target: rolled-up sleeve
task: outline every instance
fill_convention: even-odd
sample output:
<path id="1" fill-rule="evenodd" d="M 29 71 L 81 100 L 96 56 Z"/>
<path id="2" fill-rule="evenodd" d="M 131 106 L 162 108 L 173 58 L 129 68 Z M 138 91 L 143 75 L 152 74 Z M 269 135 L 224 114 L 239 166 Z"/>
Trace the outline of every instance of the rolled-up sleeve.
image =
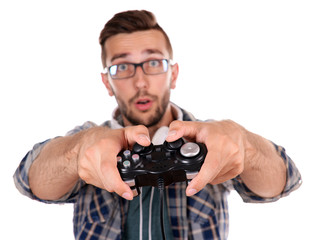
<path id="1" fill-rule="evenodd" d="M 33 162 L 37 157 L 39 154 L 41 150 L 50 140 L 50 139 L 43 142 L 34 145 L 33 149 L 28 152 L 22 160 L 16 171 L 13 176 L 15 185 L 18 190 L 24 195 L 32 199 L 37 199 L 35 195 L 32 192 L 29 185 L 29 180 L 28 176 L 29 170 Z"/>
<path id="2" fill-rule="evenodd" d="M 299 188 L 302 183 L 301 175 L 299 171 L 290 157 L 286 154 L 286 150 L 282 147 L 274 144 L 276 150 L 281 158 L 283 159 L 286 166 L 286 184 L 283 191 L 278 196 L 271 198 L 264 198 L 259 196 L 250 190 L 242 180 L 239 176 L 231 180 L 231 183 L 233 187 L 240 195 L 244 202 L 257 203 L 273 202 L 276 201 L 282 197 L 285 197 L 298 188 Z"/>

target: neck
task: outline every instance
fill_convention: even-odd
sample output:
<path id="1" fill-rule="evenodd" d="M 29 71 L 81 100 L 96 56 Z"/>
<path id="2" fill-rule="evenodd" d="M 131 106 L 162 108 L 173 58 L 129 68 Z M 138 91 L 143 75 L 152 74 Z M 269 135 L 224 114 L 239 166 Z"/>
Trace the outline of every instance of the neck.
<path id="1" fill-rule="evenodd" d="M 176 119 L 175 112 L 172 107 L 171 104 L 169 104 L 166 110 L 164 115 L 159 122 L 155 125 L 148 128 L 151 140 L 153 136 L 158 129 L 163 126 L 169 126 L 171 122 L 175 120 Z"/>
<path id="2" fill-rule="evenodd" d="M 163 126 L 169 126 L 171 122 L 177 118 L 176 110 L 174 109 L 173 108 L 170 103 L 169 103 L 163 116 L 158 123 L 152 126 L 148 127 L 150 138 L 152 139 L 153 136 L 158 129 Z M 124 126 L 130 126 L 132 125 L 123 115 L 123 122 Z"/>

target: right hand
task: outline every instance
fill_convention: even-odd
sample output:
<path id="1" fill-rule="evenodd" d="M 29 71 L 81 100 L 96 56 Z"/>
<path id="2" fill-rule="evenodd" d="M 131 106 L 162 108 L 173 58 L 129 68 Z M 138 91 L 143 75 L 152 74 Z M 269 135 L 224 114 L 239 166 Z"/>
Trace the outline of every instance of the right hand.
<path id="1" fill-rule="evenodd" d="M 142 125 L 137 126 L 133 126 L 115 130 L 103 127 L 97 127 L 89 129 L 83 134 L 79 144 L 78 163 L 78 173 L 81 179 L 87 183 L 106 190 L 110 192 L 114 192 L 128 200 L 133 200 L 133 194 L 129 186 L 122 180 L 117 167 L 117 154 L 123 149 L 128 149 L 136 142 L 141 145 L 146 146 L 150 145 L 150 141 L 148 129 Z"/>

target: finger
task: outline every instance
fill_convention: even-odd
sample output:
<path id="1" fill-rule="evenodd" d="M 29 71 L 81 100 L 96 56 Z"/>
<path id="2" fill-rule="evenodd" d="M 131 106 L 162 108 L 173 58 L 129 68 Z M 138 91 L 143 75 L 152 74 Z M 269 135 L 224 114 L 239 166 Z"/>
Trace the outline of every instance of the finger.
<path id="1" fill-rule="evenodd" d="M 100 154 L 99 148 L 91 148 L 86 151 L 86 158 L 85 165 L 86 173 L 91 176 L 88 177 L 90 178 L 86 178 L 87 182 L 88 183 L 111 192 L 115 192 L 122 197 L 128 200 L 133 200 L 133 194 L 131 190 L 127 184 L 123 182 L 121 177 L 117 168 L 117 153 L 115 144 L 111 144 L 108 140 L 108 144 L 104 144 L 100 147 L 104 150 L 104 154 Z"/>
<path id="2" fill-rule="evenodd" d="M 133 200 L 133 194 L 131 190 L 127 184 L 123 182 L 118 172 L 117 168 L 106 164 L 99 166 L 101 167 L 90 164 L 90 161 L 83 160 L 83 163 L 78 170 L 78 173 L 81 179 L 87 183 L 110 192 L 114 192 L 128 200 Z"/>
<path id="3" fill-rule="evenodd" d="M 186 192 L 187 196 L 191 196 L 198 192 L 202 189 L 215 178 L 219 174 L 221 169 L 220 162 L 220 158 L 215 155 L 211 156 L 210 152 L 206 157 L 204 162 L 199 172 L 195 178 L 191 181 L 186 190 Z"/>
<path id="4" fill-rule="evenodd" d="M 199 191 L 203 188 L 209 183 L 214 185 L 222 183 L 235 177 L 242 173 L 243 169 L 243 164 L 241 164 L 241 161 L 236 160 L 227 165 L 223 166 L 224 161 L 215 161 L 221 158 L 216 158 L 209 159 L 207 155 L 204 163 L 201 168 L 199 174 L 192 180 L 187 189 L 187 194 L 191 196 L 192 195 Z"/>
<path id="5" fill-rule="evenodd" d="M 129 186 L 123 181 L 121 177 L 117 168 L 117 165 L 113 166 L 112 164 L 105 163 L 101 165 L 99 173 L 99 176 L 101 176 L 101 180 L 103 184 L 105 189 L 110 192 L 114 192 L 118 194 L 120 196 L 128 200 L 132 200 L 133 198 L 133 193 Z"/>
<path id="6" fill-rule="evenodd" d="M 214 185 L 222 183 L 234 178 L 240 174 L 236 174 L 236 170 L 232 169 L 228 172 L 227 172 L 224 174 L 215 178 L 214 180 L 210 182 L 213 186 Z"/>
<path id="7" fill-rule="evenodd" d="M 238 163 L 241 161 L 236 161 L 231 164 L 228 165 L 221 170 L 221 171 L 210 183 L 214 185 L 225 182 L 226 181 L 234 178 L 243 172 L 243 165 Z"/>
<path id="8" fill-rule="evenodd" d="M 169 142 L 171 142 L 176 140 L 182 137 L 184 137 L 192 139 L 196 139 L 197 134 L 199 133 L 201 124 L 203 124 L 203 123 L 184 121 L 180 121 L 176 120 L 171 123 L 169 127 L 169 131 L 166 140 Z M 199 139 L 199 141 L 202 141 L 202 139 Z"/>
<path id="9" fill-rule="evenodd" d="M 101 176 L 104 187 L 107 191 L 114 192 L 124 198 L 128 200 L 133 200 L 133 193 L 131 189 L 122 179 L 117 168 L 117 155 L 120 150 L 108 149 L 108 151 L 103 151 L 108 154 L 103 155 L 102 160 L 102 167 L 100 167 L 101 171 L 99 171 L 99 176 Z M 137 126 L 125 127 L 123 131 L 124 135 L 124 140 L 127 144 L 127 146 L 120 146 L 125 147 L 133 145 L 136 142 L 144 146 L 150 145 L 149 131 L 145 126 L 141 125 Z"/>
<path id="10" fill-rule="evenodd" d="M 136 141 L 139 145 L 146 146 L 150 145 L 151 141 L 150 140 L 148 128 L 142 125 L 137 125 L 139 126 L 135 126 L 127 127 L 125 129 L 125 137 L 127 141 L 130 146 L 134 144 L 135 144 Z"/>

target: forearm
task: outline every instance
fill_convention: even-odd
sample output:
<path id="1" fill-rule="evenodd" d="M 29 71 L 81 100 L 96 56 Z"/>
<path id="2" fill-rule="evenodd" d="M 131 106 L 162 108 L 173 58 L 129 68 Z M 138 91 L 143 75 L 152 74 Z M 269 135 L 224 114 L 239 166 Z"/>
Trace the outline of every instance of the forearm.
<path id="1" fill-rule="evenodd" d="M 29 182 L 32 192 L 39 198 L 45 200 L 57 200 L 71 190 L 79 178 L 77 171 L 77 163 L 78 143 L 81 133 L 71 136 L 57 138 L 46 144 L 39 155 L 32 164 L 29 173 Z"/>
<path id="2" fill-rule="evenodd" d="M 262 197 L 274 197 L 280 194 L 283 190 L 285 186 L 286 180 L 286 168 L 285 164 L 283 160 L 278 154 L 275 148 L 271 142 L 257 135 L 252 133 L 245 130 L 246 141 L 245 142 L 245 152 L 244 171 L 240 175 L 240 176 L 249 189 L 255 193 Z"/>

